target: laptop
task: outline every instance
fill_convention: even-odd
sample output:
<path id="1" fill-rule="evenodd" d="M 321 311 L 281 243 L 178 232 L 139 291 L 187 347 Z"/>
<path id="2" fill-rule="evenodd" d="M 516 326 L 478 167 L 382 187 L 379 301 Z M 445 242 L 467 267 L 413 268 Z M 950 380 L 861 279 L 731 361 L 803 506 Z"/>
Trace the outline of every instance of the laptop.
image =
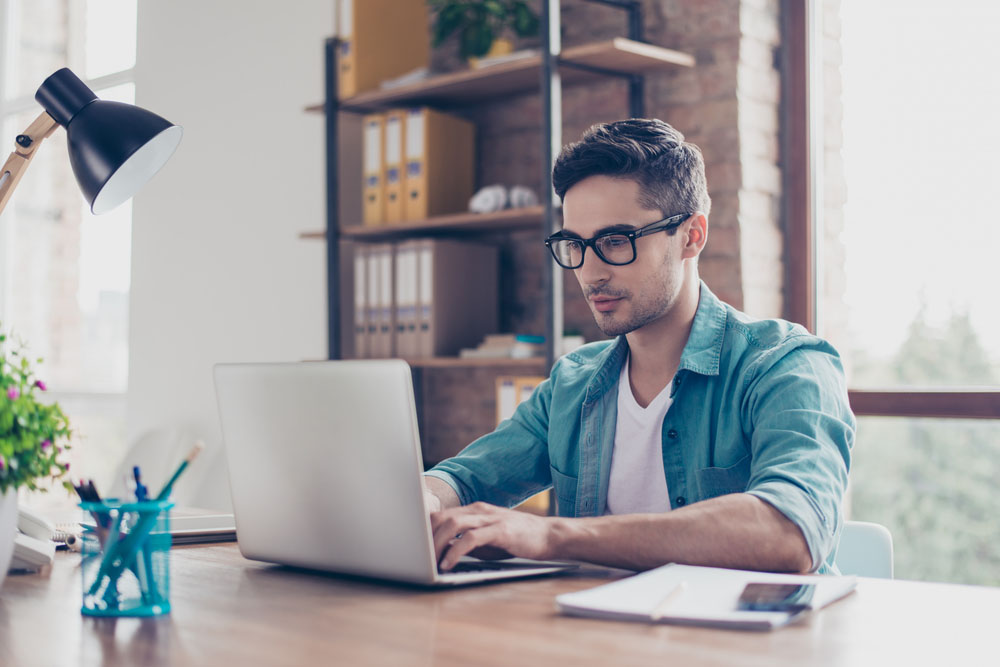
<path id="1" fill-rule="evenodd" d="M 218 364 L 214 367 L 215 385 L 229 475 L 239 548 L 246 558 L 304 568 L 430 586 L 451 586 L 548 574 L 576 567 L 570 564 L 523 560 L 487 561 L 466 558 L 451 572 L 438 572 L 429 518 L 425 509 L 422 478 L 423 469 L 410 368 L 403 360 L 386 359 L 289 363 Z"/>

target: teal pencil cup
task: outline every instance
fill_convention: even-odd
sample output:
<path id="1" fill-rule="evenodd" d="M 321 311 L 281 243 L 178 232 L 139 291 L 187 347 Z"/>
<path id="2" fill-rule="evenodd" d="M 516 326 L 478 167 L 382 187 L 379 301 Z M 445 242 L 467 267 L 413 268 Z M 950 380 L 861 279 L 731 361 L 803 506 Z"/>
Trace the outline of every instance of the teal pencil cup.
<path id="1" fill-rule="evenodd" d="M 110 617 L 127 616 L 151 616 L 170 613 L 169 557 L 171 542 L 169 527 L 169 510 L 174 506 L 170 500 L 159 501 L 125 502 L 114 499 L 106 499 L 100 502 L 81 502 L 78 507 L 90 513 L 96 525 L 83 535 L 81 552 L 82 592 L 82 615 Z"/>

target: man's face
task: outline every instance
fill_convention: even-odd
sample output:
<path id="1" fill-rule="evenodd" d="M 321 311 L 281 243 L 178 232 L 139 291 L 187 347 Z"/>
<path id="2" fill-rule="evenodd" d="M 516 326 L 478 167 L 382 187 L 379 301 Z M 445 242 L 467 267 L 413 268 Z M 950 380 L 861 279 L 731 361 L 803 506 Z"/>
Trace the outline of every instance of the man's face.
<path id="1" fill-rule="evenodd" d="M 682 233 L 659 232 L 636 238 L 636 261 L 623 266 L 610 265 L 602 261 L 590 247 L 585 250 L 583 266 L 574 271 L 599 326 L 606 335 L 613 336 L 628 333 L 660 318 L 669 312 L 679 293 L 683 278 L 681 255 Z M 639 187 L 636 181 L 600 176 L 591 176 L 571 187 L 563 197 L 564 235 L 589 239 L 605 232 L 634 230 L 662 219 L 665 215 L 659 211 L 643 208 L 639 203 Z"/>

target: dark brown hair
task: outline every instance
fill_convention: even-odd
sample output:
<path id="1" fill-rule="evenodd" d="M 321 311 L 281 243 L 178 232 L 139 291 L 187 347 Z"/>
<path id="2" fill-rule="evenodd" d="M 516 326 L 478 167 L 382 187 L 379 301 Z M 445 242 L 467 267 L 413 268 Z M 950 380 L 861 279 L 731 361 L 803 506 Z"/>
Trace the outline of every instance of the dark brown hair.
<path id="1" fill-rule="evenodd" d="M 645 208 L 660 211 L 665 217 L 681 213 L 700 211 L 708 215 L 711 203 L 707 190 L 704 161 L 700 149 L 693 144 L 685 142 L 683 134 L 660 119 L 630 119 L 609 123 L 594 125 L 585 132 L 580 141 L 565 146 L 557 158 L 553 171 L 553 186 L 561 200 L 571 187 L 590 176 L 599 175 L 635 180 L 640 187 L 639 204 Z"/>

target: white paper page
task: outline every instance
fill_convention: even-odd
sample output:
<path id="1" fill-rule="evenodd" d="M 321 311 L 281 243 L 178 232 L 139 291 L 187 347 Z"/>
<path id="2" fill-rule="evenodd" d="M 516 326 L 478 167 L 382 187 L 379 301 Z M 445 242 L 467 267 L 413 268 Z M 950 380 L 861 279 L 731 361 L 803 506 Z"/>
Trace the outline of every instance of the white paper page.
<path id="1" fill-rule="evenodd" d="M 561 595 L 556 598 L 558 607 L 565 612 L 601 616 L 648 620 L 661 601 L 683 581 L 684 585 L 663 612 L 663 622 L 699 622 L 737 626 L 764 625 L 776 627 L 788 622 L 790 615 L 784 612 L 741 611 L 737 609 L 737 601 L 745 585 L 751 582 L 772 583 L 815 583 L 817 587 L 812 607 L 818 609 L 850 592 L 856 585 L 855 577 L 835 577 L 819 575 L 793 575 L 732 570 L 671 564 L 632 577 L 584 591 Z"/>

